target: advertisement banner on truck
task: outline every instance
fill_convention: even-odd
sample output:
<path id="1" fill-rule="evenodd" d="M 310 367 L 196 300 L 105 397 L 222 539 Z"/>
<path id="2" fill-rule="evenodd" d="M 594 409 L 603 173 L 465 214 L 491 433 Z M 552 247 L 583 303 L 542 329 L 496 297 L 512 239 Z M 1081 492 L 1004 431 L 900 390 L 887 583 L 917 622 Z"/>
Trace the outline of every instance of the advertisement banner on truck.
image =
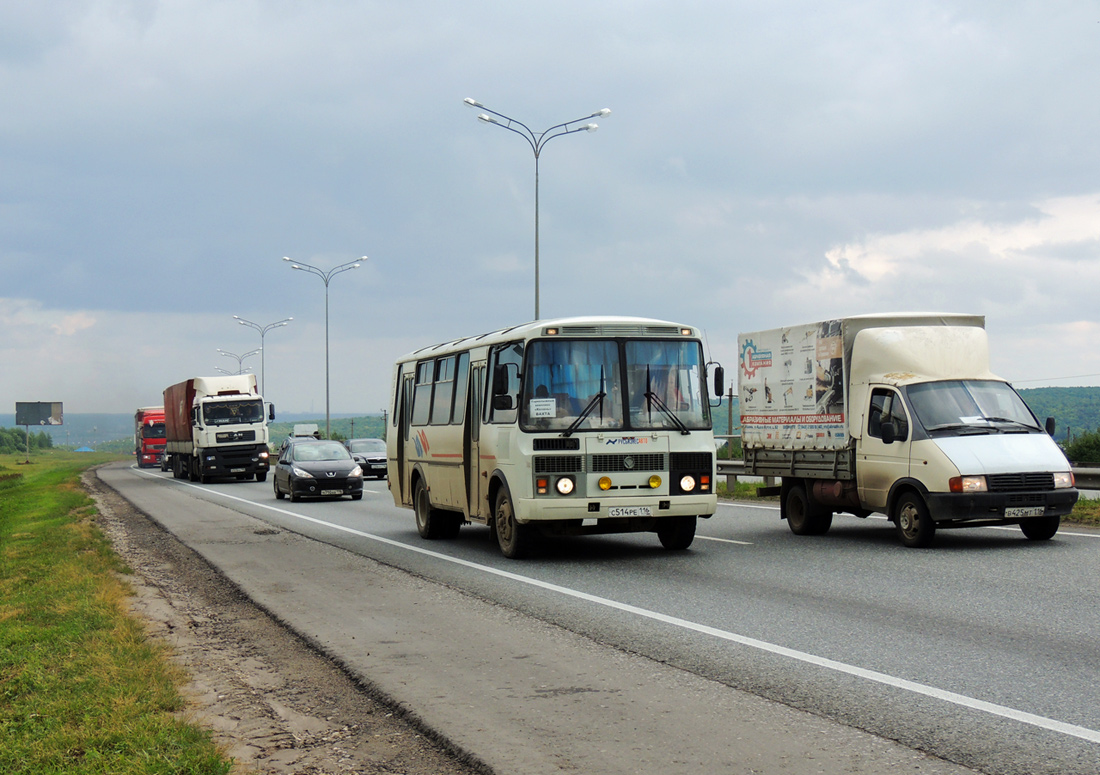
<path id="1" fill-rule="evenodd" d="M 743 444 L 758 442 L 795 448 L 806 447 L 832 449 L 843 447 L 847 442 L 844 408 L 844 374 L 841 320 L 741 335 L 739 343 L 739 392 Z"/>

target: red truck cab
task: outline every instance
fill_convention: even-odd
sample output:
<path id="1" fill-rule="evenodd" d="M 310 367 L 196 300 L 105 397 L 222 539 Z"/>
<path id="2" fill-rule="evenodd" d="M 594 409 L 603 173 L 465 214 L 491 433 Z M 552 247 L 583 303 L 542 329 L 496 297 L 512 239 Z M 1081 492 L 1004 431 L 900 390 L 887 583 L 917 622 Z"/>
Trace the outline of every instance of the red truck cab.
<path id="1" fill-rule="evenodd" d="M 165 415 L 163 407 L 147 407 L 138 409 L 135 415 L 135 455 L 139 468 L 154 467 L 160 467 L 165 450 L 166 440 Z"/>

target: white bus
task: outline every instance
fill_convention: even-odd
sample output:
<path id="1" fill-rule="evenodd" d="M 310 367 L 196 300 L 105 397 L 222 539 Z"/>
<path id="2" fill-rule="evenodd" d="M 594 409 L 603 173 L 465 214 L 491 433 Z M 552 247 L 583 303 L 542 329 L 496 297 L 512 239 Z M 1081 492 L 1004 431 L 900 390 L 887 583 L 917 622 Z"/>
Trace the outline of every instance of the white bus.
<path id="1" fill-rule="evenodd" d="M 387 430 L 388 478 L 395 504 L 412 507 L 422 538 L 453 538 L 465 522 L 492 526 L 503 555 L 512 558 L 526 556 L 541 536 L 654 531 L 666 549 L 685 550 L 694 540 L 697 517 L 709 517 L 716 511 L 715 452 L 703 346 L 697 328 L 663 321 L 628 317 L 589 317 L 538 321 L 420 349 L 399 359 L 394 366 L 391 425 Z M 714 370 L 715 395 L 721 398 L 723 373 L 719 365 Z"/>

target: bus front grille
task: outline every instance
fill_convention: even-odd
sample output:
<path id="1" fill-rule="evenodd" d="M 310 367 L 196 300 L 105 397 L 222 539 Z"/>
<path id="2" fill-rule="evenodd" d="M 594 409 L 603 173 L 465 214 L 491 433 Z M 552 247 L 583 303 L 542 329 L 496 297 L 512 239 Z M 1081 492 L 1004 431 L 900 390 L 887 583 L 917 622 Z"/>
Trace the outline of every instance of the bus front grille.
<path id="1" fill-rule="evenodd" d="M 536 474 L 558 474 L 579 473 L 583 472 L 583 458 L 579 456 L 535 456 L 534 461 L 534 469 Z"/>
<path id="2" fill-rule="evenodd" d="M 643 453 L 641 454 L 595 454 L 591 456 L 591 472 L 596 473 L 614 473 L 631 471 L 635 472 L 652 471 L 661 472 L 666 470 L 664 453 Z"/>

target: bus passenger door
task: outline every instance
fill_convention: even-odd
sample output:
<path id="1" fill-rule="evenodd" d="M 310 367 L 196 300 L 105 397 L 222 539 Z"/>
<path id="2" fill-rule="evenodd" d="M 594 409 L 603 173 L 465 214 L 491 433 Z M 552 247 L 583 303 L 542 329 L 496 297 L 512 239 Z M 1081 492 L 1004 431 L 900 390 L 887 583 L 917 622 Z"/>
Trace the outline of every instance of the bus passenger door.
<path id="1" fill-rule="evenodd" d="M 402 374 L 401 379 L 399 409 L 397 455 L 398 483 L 402 503 L 407 504 L 411 502 L 411 494 L 409 490 L 409 472 L 407 462 L 407 447 L 410 438 L 411 416 L 411 401 L 413 393 L 413 373 Z"/>
<path id="2" fill-rule="evenodd" d="M 466 484 L 468 513 L 471 518 L 479 518 L 481 496 L 480 457 L 479 453 L 480 439 L 481 410 L 483 399 L 482 389 L 485 367 L 484 363 L 473 365 L 470 371 L 463 435 L 463 465 Z"/>

